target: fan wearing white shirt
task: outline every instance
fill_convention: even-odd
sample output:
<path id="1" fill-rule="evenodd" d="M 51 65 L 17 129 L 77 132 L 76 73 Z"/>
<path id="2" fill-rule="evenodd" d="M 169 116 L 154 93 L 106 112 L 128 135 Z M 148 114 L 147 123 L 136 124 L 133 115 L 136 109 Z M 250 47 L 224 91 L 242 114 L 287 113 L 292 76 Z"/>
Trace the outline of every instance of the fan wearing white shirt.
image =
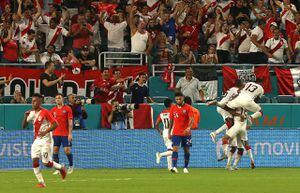
<path id="1" fill-rule="evenodd" d="M 55 53 L 55 46 L 53 45 L 49 45 L 47 48 L 47 52 L 42 53 L 41 56 L 41 62 L 44 64 L 49 61 L 50 61 L 54 62 L 56 66 L 60 66 L 64 63 L 63 62 L 61 58 L 58 54 Z"/>
<path id="2" fill-rule="evenodd" d="M 289 50 L 288 47 L 287 41 L 283 38 L 280 37 L 280 30 L 277 28 L 273 30 L 274 37 L 268 40 L 267 41 L 265 45 L 267 48 L 269 53 L 268 56 L 268 63 L 284 63 L 284 52 L 286 51 L 288 58 L 288 63 L 291 63 L 291 55 Z"/>
<path id="3" fill-rule="evenodd" d="M 266 23 L 265 20 L 261 19 L 259 20 L 258 21 L 258 26 L 255 27 L 251 32 L 251 42 L 250 47 L 251 59 L 251 63 L 256 64 L 260 64 L 265 63 L 267 62 L 265 54 L 263 54 L 267 52 L 264 46 L 264 33 L 263 31 Z"/>

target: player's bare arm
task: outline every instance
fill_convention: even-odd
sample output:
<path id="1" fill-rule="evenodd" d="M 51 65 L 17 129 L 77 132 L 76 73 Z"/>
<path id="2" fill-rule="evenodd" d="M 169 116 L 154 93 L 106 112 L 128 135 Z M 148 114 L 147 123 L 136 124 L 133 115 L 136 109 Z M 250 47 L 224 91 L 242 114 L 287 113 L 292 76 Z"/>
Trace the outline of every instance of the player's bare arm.
<path id="1" fill-rule="evenodd" d="M 55 128 L 59 125 L 55 122 L 54 122 L 52 123 L 51 123 L 50 127 L 49 127 L 44 131 L 40 131 L 39 136 L 42 137 L 44 136 L 48 133 L 54 130 L 55 130 Z"/>
<path id="2" fill-rule="evenodd" d="M 191 128 L 193 125 L 194 121 L 194 117 L 189 117 L 189 124 L 185 131 L 186 134 L 189 134 L 191 132 Z"/>
<path id="3" fill-rule="evenodd" d="M 171 134 L 173 126 L 173 121 L 171 118 L 170 123 L 170 127 L 168 129 L 168 138 L 171 139 L 172 137 L 172 132 Z"/>
<path id="4" fill-rule="evenodd" d="M 162 132 L 160 128 L 159 129 L 159 125 L 161 121 L 161 119 L 157 119 L 155 124 L 155 128 L 160 134 L 161 136 L 162 134 Z"/>
<path id="5" fill-rule="evenodd" d="M 24 117 L 22 123 L 22 127 L 23 129 L 27 128 L 28 125 L 27 118 L 30 112 L 31 111 L 26 111 L 24 115 Z"/>
<path id="6" fill-rule="evenodd" d="M 68 119 L 68 131 L 69 129 L 68 141 L 72 141 L 72 137 L 73 125 L 73 120 L 72 119 Z"/>

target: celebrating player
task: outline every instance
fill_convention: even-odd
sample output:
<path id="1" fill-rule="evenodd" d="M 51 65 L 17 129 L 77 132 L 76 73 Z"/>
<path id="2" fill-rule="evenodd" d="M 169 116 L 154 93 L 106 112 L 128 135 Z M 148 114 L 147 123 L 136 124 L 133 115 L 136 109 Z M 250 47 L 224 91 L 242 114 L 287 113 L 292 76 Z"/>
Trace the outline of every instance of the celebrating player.
<path id="1" fill-rule="evenodd" d="M 63 146 L 64 150 L 69 162 L 68 174 L 71 174 L 73 171 L 73 156 L 71 152 L 72 141 L 73 119 L 72 109 L 67 105 L 64 104 L 64 98 L 62 94 L 57 94 L 55 98 L 56 106 L 51 109 L 51 113 L 58 123 L 58 127 L 54 130 L 53 135 L 54 143 L 53 160 L 58 163 L 59 163 L 59 149 L 61 145 Z M 60 171 L 56 171 L 52 174 L 58 174 L 59 172 Z"/>
<path id="2" fill-rule="evenodd" d="M 172 168 L 172 150 L 173 150 L 172 146 L 172 142 L 168 137 L 170 125 L 170 108 L 172 104 L 172 100 L 168 98 L 164 100 L 164 104 L 166 108 L 162 111 L 157 119 L 155 126 L 155 127 L 163 138 L 165 146 L 167 147 L 167 151 L 162 153 L 157 152 L 156 155 L 156 163 L 159 164 L 160 162 L 161 157 L 166 156 L 167 158 L 168 170 L 171 170 Z M 162 122 L 164 127 L 163 131 L 159 128 L 159 124 Z"/>
<path id="3" fill-rule="evenodd" d="M 22 125 L 25 129 L 29 122 L 33 123 L 34 131 L 34 141 L 31 148 L 31 155 L 33 166 L 34 173 L 39 183 L 38 183 L 37 187 L 42 188 L 46 186 L 41 172 L 39 166 L 39 159 L 41 158 L 43 164 L 47 167 L 53 167 L 60 171 L 62 179 L 65 179 L 66 173 L 65 167 L 59 164 L 54 161 L 51 161 L 53 144 L 52 131 L 57 127 L 57 123 L 49 111 L 41 107 L 42 101 L 42 96 L 39 94 L 34 94 L 32 98 L 32 110 L 25 113 Z"/>
<path id="4" fill-rule="evenodd" d="M 193 112 L 191 106 L 185 103 L 184 100 L 184 95 L 181 93 L 176 93 L 175 96 L 176 105 L 173 105 L 170 109 L 170 126 L 169 133 L 169 138 L 172 138 L 173 147 L 172 160 L 172 166 L 173 166 L 171 170 L 173 173 L 178 173 L 177 166 L 178 155 L 179 147 L 180 143 L 184 150 L 184 167 L 183 172 L 185 173 L 189 173 L 188 168 L 189 161 L 190 157 L 190 152 L 189 150 L 192 145 L 191 134 L 191 128 L 193 124 L 194 120 Z"/>

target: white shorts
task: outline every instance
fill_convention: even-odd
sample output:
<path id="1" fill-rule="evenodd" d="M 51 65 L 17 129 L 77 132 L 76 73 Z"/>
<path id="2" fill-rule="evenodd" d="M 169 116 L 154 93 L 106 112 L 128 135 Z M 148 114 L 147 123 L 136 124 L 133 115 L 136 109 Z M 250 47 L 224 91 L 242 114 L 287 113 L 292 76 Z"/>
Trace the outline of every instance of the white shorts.
<path id="1" fill-rule="evenodd" d="M 224 123 L 226 119 L 227 118 L 229 117 L 232 118 L 232 115 L 230 113 L 223 109 L 219 107 L 217 107 L 217 112 L 223 117 Z"/>
<path id="2" fill-rule="evenodd" d="M 227 130 L 226 134 L 232 139 L 236 138 L 237 135 L 239 135 L 239 136 L 242 141 L 246 141 L 248 140 L 247 136 L 246 125 L 247 127 L 247 123 L 246 121 L 240 122 L 242 121 L 238 121 L 239 117 L 235 117 L 234 124 L 231 128 Z"/>
<path id="3" fill-rule="evenodd" d="M 168 138 L 168 131 L 166 128 L 163 132 L 163 137 L 164 143 L 167 149 L 168 150 L 172 150 L 173 148 L 172 147 L 172 143 L 171 139 Z"/>
<path id="4" fill-rule="evenodd" d="M 230 146 L 235 146 L 239 148 L 243 148 L 243 144 L 241 139 L 239 134 L 238 136 L 237 134 L 237 136 L 230 140 Z"/>
<path id="5" fill-rule="evenodd" d="M 245 95 L 240 95 L 234 99 L 233 100 L 228 102 L 227 105 L 229 108 L 234 109 L 238 108 L 242 108 L 246 109 L 246 110 L 254 113 L 260 111 L 261 109 L 261 107 L 256 103 L 255 103 L 253 99 Z"/>
<path id="6" fill-rule="evenodd" d="M 31 157 L 32 159 L 36 158 L 40 159 L 41 158 L 43 163 L 47 163 L 52 160 L 53 148 L 53 142 L 45 141 L 47 140 L 36 139 L 33 143 L 31 147 Z"/>

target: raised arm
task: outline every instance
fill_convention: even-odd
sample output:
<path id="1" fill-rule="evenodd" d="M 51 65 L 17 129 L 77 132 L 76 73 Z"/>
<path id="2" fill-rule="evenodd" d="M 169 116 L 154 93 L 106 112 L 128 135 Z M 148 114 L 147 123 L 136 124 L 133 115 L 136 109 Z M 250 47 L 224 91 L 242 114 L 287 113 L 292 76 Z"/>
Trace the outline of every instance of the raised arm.
<path id="1" fill-rule="evenodd" d="M 130 8 L 129 19 L 129 25 L 131 32 L 131 36 L 133 36 L 137 30 L 136 25 L 134 19 L 134 14 L 136 13 L 137 9 L 137 7 L 133 5 L 134 3 L 133 1 Z"/>
<path id="2" fill-rule="evenodd" d="M 41 7 L 39 1 L 40 0 L 35 0 L 37 11 L 38 12 L 34 15 L 33 20 L 35 23 L 41 15 L 42 9 L 41 11 Z"/>

